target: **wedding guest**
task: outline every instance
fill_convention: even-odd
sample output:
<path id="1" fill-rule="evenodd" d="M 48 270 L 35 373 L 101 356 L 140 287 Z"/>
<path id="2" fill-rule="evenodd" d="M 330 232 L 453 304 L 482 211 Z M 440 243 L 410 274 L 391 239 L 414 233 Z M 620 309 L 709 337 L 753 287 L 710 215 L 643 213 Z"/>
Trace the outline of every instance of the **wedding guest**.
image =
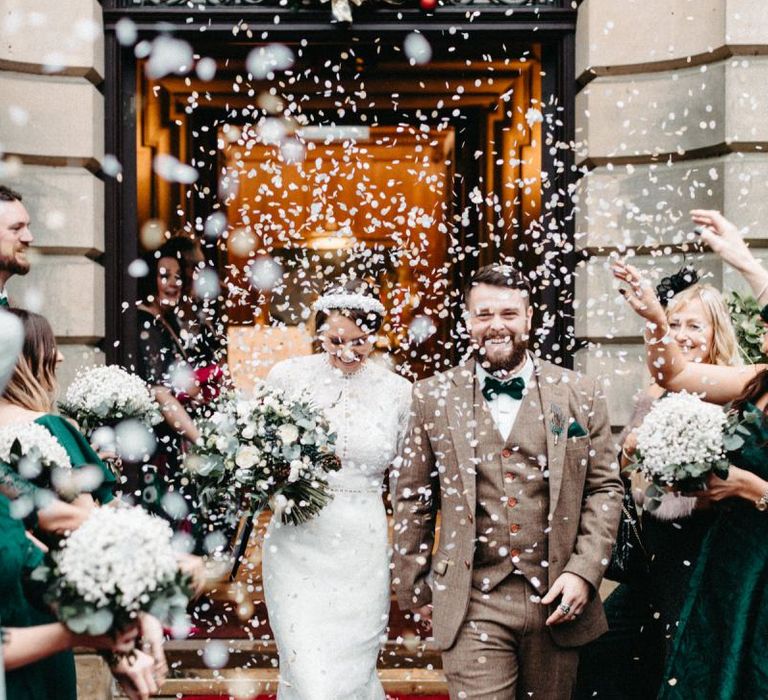
<path id="1" fill-rule="evenodd" d="M 30 268 L 27 252 L 34 239 L 30 229 L 30 217 L 22 202 L 22 196 L 17 192 L 0 184 L 0 307 L 9 307 L 9 302 L 6 289 L 7 281 L 14 275 L 26 275 Z"/>
<path id="2" fill-rule="evenodd" d="M 112 673 L 123 686 L 130 698 L 142 699 L 158 690 L 158 684 L 167 676 L 167 666 L 162 646 L 163 640 L 161 624 L 151 616 L 143 616 L 139 624 L 115 635 L 94 636 L 74 633 L 56 620 L 42 601 L 36 588 L 27 582 L 28 573 L 42 562 L 43 552 L 25 530 L 23 524 L 11 515 L 11 501 L 19 492 L 5 485 L 0 485 L 0 532 L 4 533 L 0 541 L 0 619 L 3 625 L 3 658 L 6 671 L 6 693 L 9 700 L 47 700 L 51 698 L 65 700 L 76 699 L 75 664 L 71 650 L 77 646 L 118 654 L 132 654 L 131 658 L 121 658 L 111 666 Z M 45 523 L 44 513 L 48 510 L 59 512 L 74 508 L 68 504 L 57 501 L 40 511 L 39 527 Z M 143 639 L 152 653 L 148 654 L 134 648 L 139 638 Z M 73 529 L 81 523 L 72 520 Z"/>
<path id="3" fill-rule="evenodd" d="M 215 270 L 206 266 L 206 261 L 200 242 L 184 234 L 177 234 L 170 238 L 162 248 L 162 255 L 176 258 L 180 264 L 182 279 L 181 298 L 174 311 L 180 328 L 179 335 L 184 345 L 186 358 L 190 365 L 194 379 L 200 390 L 193 401 L 186 401 L 187 408 L 195 416 L 212 400 L 219 395 L 225 380 L 223 368 L 226 351 L 226 330 L 215 321 L 215 300 L 211 298 L 211 292 L 207 283 L 201 282 L 203 275 L 216 275 Z"/>
<path id="4" fill-rule="evenodd" d="M 189 407 L 201 393 L 193 374 L 188 353 L 182 338 L 181 326 L 177 312 L 182 296 L 184 274 L 181 261 L 174 248 L 166 244 L 149 257 L 150 271 L 147 277 L 148 289 L 145 299 L 138 307 L 139 342 L 136 372 L 151 386 L 165 421 L 155 428 L 156 450 L 150 464 L 143 465 L 139 481 L 130 484 L 132 492 L 140 492 L 141 501 L 148 510 L 174 522 L 178 526 L 188 531 L 192 529 L 190 518 L 193 511 L 193 498 L 188 486 L 182 483 L 181 456 L 185 442 L 194 442 L 200 437 Z M 171 497 L 172 493 L 181 496 L 183 502 Z"/>
<path id="5" fill-rule="evenodd" d="M 741 448 L 728 454 L 732 464 L 726 481 L 712 474 L 708 479 L 707 490 L 696 495 L 714 502 L 726 501 L 702 548 L 693 572 L 659 695 L 662 700 L 698 697 L 725 700 L 768 697 L 766 635 L 768 612 L 765 603 L 765 582 L 768 572 L 768 467 L 768 365 L 730 367 L 690 362 L 674 342 L 669 342 L 669 324 L 658 301 L 637 269 L 624 263 L 616 263 L 613 275 L 630 286 L 623 294 L 632 308 L 646 320 L 645 336 L 648 366 L 657 382 L 667 390 L 696 392 L 715 404 L 731 402 L 748 433 Z M 768 273 L 751 252 L 734 225 L 715 211 L 696 210 L 692 214 L 703 241 L 745 277 L 760 303 L 768 302 Z M 762 347 L 768 351 L 768 333 Z"/>
<path id="6" fill-rule="evenodd" d="M 713 509 L 697 503 L 696 498 L 666 493 L 658 510 L 643 513 L 641 530 L 644 548 L 649 558 L 649 570 L 647 575 L 621 585 L 604 601 L 610 631 L 582 650 L 575 698 L 643 699 L 655 696 L 661 684 L 667 649 L 674 633 L 690 576 L 703 540 L 715 517 Z M 696 271 L 687 267 L 664 280 L 656 289 L 658 299 L 665 306 L 670 335 L 688 361 L 729 366 L 742 365 L 737 340 L 725 301 L 719 291 L 710 285 L 699 283 Z M 620 437 L 622 467 L 626 469 L 633 460 L 636 447 L 636 431 L 654 403 L 667 392 L 653 382 L 637 399 L 632 417 Z M 633 490 L 638 506 L 642 505 L 645 484 Z"/>
<path id="7" fill-rule="evenodd" d="M 56 376 L 56 368 L 63 358 L 57 347 L 54 334 L 48 321 L 41 315 L 21 309 L 12 308 L 7 311 L 21 321 L 24 332 L 23 347 L 12 374 L 0 397 L 0 425 L 28 422 L 34 422 L 43 426 L 56 438 L 68 454 L 73 468 L 96 467 L 100 473 L 100 482 L 89 495 L 81 495 L 76 502 L 82 504 L 92 503 L 91 497 L 98 503 L 105 504 L 113 500 L 116 477 L 95 452 L 73 423 L 53 413 L 58 386 Z"/>

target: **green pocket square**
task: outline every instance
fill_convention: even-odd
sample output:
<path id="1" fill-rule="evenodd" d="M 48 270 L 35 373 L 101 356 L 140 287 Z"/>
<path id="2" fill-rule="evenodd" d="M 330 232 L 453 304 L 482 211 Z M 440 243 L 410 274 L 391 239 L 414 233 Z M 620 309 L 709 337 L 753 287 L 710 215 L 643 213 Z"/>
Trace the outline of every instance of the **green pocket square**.
<path id="1" fill-rule="evenodd" d="M 578 421 L 574 421 L 569 424 L 567 435 L 568 438 L 575 438 L 586 437 L 588 434 Z"/>

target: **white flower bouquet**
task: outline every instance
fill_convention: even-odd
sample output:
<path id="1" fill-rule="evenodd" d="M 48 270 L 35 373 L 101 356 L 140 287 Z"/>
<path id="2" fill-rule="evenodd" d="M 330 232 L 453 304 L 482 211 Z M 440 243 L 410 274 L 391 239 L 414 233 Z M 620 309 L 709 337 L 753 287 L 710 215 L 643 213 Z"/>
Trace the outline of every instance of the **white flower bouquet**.
<path id="1" fill-rule="evenodd" d="M 134 623 L 139 613 L 145 610 L 170 626 L 177 625 L 186 618 L 186 608 L 189 598 L 188 577 L 180 572 L 172 544 L 172 530 L 166 522 L 137 507 L 107 507 L 98 508 L 84 523 L 64 540 L 60 548 L 50 554 L 45 564 L 32 571 L 32 578 L 46 585 L 45 600 L 56 607 L 59 619 L 76 634 L 98 635 L 116 632 Z"/>
<path id="2" fill-rule="evenodd" d="M 201 438 L 185 458 L 185 467 L 197 485 L 201 506 L 211 520 L 221 518 L 229 525 L 235 524 L 242 515 L 252 515 L 262 510 L 271 502 L 285 523 L 300 524 L 317 515 L 333 497 L 328 491 L 327 474 L 338 469 L 340 464 L 335 452 L 336 437 L 322 413 L 307 398 L 291 399 L 284 392 L 262 383 L 248 400 L 227 393 L 213 406 L 211 415 L 200 424 Z"/>
<path id="3" fill-rule="evenodd" d="M 71 463 L 67 452 L 54 436 L 43 426 L 33 422 L 7 425 L 0 427 L 0 463 L 3 467 L 0 471 L 0 480 L 15 490 L 29 495 L 32 490 L 28 484 L 32 484 L 42 489 L 55 489 L 61 497 L 68 499 L 74 498 L 81 490 L 73 481 L 74 477 Z M 28 511 L 32 504 L 28 504 Z"/>
<path id="4" fill-rule="evenodd" d="M 113 426 L 124 420 L 131 419 L 138 420 L 150 429 L 162 420 L 158 404 L 154 400 L 146 383 L 139 377 L 116 365 L 90 367 L 79 370 L 74 380 L 68 388 L 60 407 L 63 414 L 75 420 L 86 435 L 90 436 L 98 427 Z"/>
<path id="5" fill-rule="evenodd" d="M 662 495 L 667 491 L 688 492 L 706 489 L 706 478 L 711 472 L 726 479 L 729 465 L 725 452 L 736 449 L 743 443 L 733 418 L 720 407 L 704 401 L 695 395 L 682 392 L 667 396 L 657 401 L 637 431 L 636 467 L 651 484 L 647 493 L 646 507 L 651 511 L 658 507 Z"/>

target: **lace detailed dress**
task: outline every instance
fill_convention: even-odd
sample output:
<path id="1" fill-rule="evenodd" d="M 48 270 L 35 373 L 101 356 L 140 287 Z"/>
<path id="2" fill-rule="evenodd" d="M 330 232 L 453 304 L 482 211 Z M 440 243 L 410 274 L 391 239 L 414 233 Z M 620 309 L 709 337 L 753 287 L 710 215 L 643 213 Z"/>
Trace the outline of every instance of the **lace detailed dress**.
<path id="1" fill-rule="evenodd" d="M 337 451 L 343 466 L 328 479 L 335 498 L 317 517 L 300 526 L 284 525 L 276 518 L 271 521 L 264 544 L 263 563 L 265 594 L 270 621 L 279 650 L 281 679 L 278 700 L 383 700 L 384 693 L 376 673 L 376 662 L 387 625 L 390 594 L 389 554 L 386 516 L 382 498 L 382 485 L 387 469 L 395 457 L 406 428 L 410 404 L 410 382 L 369 360 L 353 375 L 345 375 L 332 367 L 324 354 L 292 359 L 275 365 L 266 381 L 294 395 L 306 391 L 325 413 L 337 435 Z"/>

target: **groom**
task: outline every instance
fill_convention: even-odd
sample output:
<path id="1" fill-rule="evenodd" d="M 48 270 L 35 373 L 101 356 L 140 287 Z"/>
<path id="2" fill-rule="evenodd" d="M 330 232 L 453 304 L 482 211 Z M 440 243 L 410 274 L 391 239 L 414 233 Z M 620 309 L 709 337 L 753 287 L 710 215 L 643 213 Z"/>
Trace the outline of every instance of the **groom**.
<path id="1" fill-rule="evenodd" d="M 411 420 L 396 488 L 394 585 L 400 607 L 432 621 L 435 640 L 441 651 L 451 699 L 513 700 L 519 698 L 550 700 L 570 698 L 578 661 L 578 648 L 608 629 L 597 591 L 610 556 L 619 518 L 622 491 L 605 401 L 594 381 L 534 357 L 527 351 L 532 317 L 529 286 L 522 274 L 509 266 L 491 265 L 478 270 L 465 292 L 467 321 L 474 350 L 473 360 L 415 384 Z M 433 554 L 437 509 L 441 512 L 439 543 Z"/>

